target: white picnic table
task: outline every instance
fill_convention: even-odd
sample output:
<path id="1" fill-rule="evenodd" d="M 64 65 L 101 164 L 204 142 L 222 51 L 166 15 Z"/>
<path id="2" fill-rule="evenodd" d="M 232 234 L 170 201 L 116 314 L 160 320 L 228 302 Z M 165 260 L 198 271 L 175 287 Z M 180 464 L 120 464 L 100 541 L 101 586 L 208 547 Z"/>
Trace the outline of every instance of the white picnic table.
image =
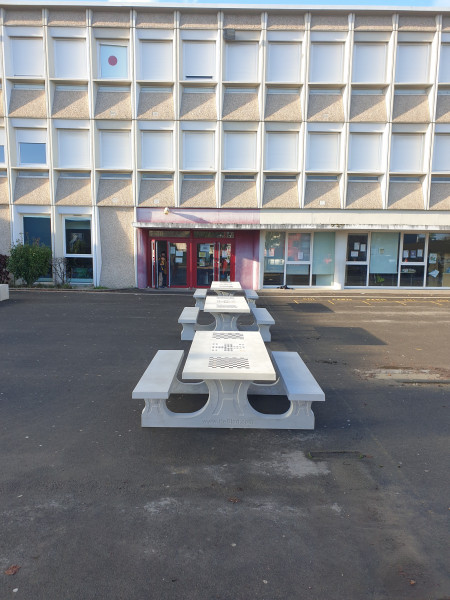
<path id="1" fill-rule="evenodd" d="M 219 295 L 226 295 L 233 294 L 237 292 L 242 292 L 243 290 L 242 286 L 241 286 L 240 282 L 234 281 L 236 282 L 222 281 L 213 281 L 211 284 L 210 289 L 215 292 Z"/>
<path id="2" fill-rule="evenodd" d="M 245 314 L 249 314 L 251 311 L 247 301 L 244 297 L 230 296 L 206 296 L 203 310 L 214 315 L 216 321 L 215 328 L 216 331 L 237 331 L 237 321 L 240 315 Z"/>
<path id="3" fill-rule="evenodd" d="M 189 426 L 212 427 L 256 427 L 265 417 L 253 409 L 248 402 L 248 388 L 254 381 L 273 382 L 277 376 L 265 344 L 259 332 L 211 331 L 213 332 L 196 332 L 182 374 L 184 380 L 203 380 L 209 391 L 208 403 L 199 411 L 191 416 Z"/>

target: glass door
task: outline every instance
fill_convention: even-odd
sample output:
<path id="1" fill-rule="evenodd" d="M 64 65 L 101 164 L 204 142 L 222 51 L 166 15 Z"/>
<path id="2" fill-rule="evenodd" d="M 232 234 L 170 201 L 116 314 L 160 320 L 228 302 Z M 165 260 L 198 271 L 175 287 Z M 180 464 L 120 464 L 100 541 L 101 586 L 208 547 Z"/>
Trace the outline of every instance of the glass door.
<path id="1" fill-rule="evenodd" d="M 208 287 L 214 279 L 215 264 L 216 246 L 215 242 L 201 242 L 196 244 L 196 287 Z"/>
<path id="2" fill-rule="evenodd" d="M 213 241 L 204 241 L 195 243 L 196 253 L 195 263 L 196 271 L 194 279 L 196 287 L 206 287 L 211 285 L 212 281 L 234 281 L 235 264 L 234 247 L 233 242 Z"/>
<path id="3" fill-rule="evenodd" d="M 186 242 L 169 242 L 169 265 L 168 263 L 169 271 L 168 273 L 169 277 L 169 287 L 187 287 L 187 282 L 188 246 Z"/>
<path id="4" fill-rule="evenodd" d="M 232 253 L 232 245 L 230 242 L 226 243 L 218 243 L 219 247 L 218 274 L 218 281 L 231 281 Z"/>

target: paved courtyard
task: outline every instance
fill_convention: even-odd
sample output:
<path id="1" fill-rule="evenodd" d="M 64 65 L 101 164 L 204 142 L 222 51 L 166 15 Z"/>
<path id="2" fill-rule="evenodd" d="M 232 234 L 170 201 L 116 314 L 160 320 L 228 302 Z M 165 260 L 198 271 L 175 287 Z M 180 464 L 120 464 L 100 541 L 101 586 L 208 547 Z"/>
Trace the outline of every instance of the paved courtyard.
<path id="1" fill-rule="evenodd" d="M 298 351 L 326 393 L 326 403 L 315 404 L 316 431 L 140 429 L 142 402 L 131 400 L 131 391 L 158 349 L 189 349 L 190 342 L 181 342 L 177 319 L 184 305 L 193 305 L 192 293 L 11 291 L 11 299 L 0 304 L 1 339 L 0 386 L 0 598 L 35 600 L 277 600 L 442 600 L 450 598 L 449 512 L 450 294 L 349 292 L 316 294 L 301 291 L 265 290 L 260 301 L 277 321 L 272 331 L 271 349 Z M 4 574 L 13 564 L 21 567 L 15 575 Z"/>

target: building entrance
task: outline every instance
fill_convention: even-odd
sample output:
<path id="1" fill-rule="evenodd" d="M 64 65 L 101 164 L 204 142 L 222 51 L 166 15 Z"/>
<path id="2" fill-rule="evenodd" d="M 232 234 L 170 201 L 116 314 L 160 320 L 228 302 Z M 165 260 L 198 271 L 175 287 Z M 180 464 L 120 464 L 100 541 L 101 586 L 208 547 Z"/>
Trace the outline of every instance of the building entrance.
<path id="1" fill-rule="evenodd" d="M 233 232 L 185 231 L 150 231 L 150 254 L 151 276 L 149 282 L 153 288 L 170 287 L 186 287 L 190 288 L 209 287 L 212 281 L 235 281 L 235 248 Z"/>

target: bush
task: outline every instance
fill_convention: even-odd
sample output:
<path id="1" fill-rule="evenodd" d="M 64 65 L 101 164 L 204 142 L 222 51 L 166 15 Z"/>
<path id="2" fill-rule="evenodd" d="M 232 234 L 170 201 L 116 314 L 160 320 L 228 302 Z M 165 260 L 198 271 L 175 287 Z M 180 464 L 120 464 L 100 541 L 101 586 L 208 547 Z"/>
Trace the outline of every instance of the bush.
<path id="1" fill-rule="evenodd" d="M 50 267 L 52 255 L 51 249 L 46 246 L 40 245 L 39 240 L 34 240 L 29 244 L 24 244 L 19 241 L 12 246 L 10 256 L 7 262 L 7 267 L 14 277 L 23 279 L 29 287 L 40 277 L 44 277 L 48 272 Z"/>
<path id="2" fill-rule="evenodd" d="M 0 284 L 7 284 L 9 281 L 9 276 L 10 274 L 7 268 L 8 256 L 6 255 L 1 255 L 0 253 Z"/>

